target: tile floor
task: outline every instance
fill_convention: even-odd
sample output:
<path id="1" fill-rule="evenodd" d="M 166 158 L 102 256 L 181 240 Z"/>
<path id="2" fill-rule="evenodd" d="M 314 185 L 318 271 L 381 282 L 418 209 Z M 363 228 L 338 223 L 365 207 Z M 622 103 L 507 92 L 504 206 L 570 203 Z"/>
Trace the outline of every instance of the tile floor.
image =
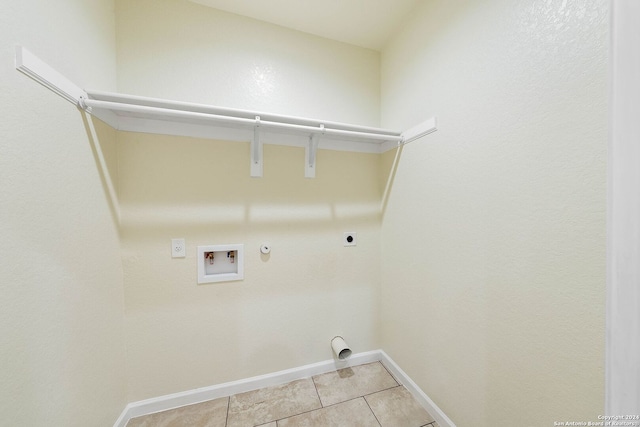
<path id="1" fill-rule="evenodd" d="M 433 418 L 421 407 L 404 387 L 398 384 L 381 363 L 375 362 L 294 381 L 283 385 L 265 388 L 132 419 L 127 423 L 128 427 L 289 427 L 439 427 Z"/>

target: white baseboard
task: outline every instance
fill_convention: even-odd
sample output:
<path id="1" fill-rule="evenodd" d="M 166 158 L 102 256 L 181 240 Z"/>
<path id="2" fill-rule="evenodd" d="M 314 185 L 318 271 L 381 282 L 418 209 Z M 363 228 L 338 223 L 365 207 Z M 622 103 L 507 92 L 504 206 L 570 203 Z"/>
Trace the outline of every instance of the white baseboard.
<path id="1" fill-rule="evenodd" d="M 416 399 L 435 419 L 441 427 L 456 427 L 453 423 L 435 404 L 391 359 L 388 355 L 381 350 L 353 354 L 347 361 L 329 360 L 273 373 L 172 394 L 149 399 L 128 404 L 114 425 L 114 427 L 125 427 L 128 421 L 132 418 L 172 409 L 262 388 L 284 384 L 296 380 L 345 368 L 373 362 L 380 361 L 400 383 L 406 387 Z"/>
<path id="2" fill-rule="evenodd" d="M 383 350 L 377 350 L 380 354 L 380 361 L 385 367 L 396 379 L 400 383 L 409 391 L 422 407 L 426 409 L 434 418 L 441 427 L 456 427 L 455 425 L 446 415 L 417 385 Z"/>

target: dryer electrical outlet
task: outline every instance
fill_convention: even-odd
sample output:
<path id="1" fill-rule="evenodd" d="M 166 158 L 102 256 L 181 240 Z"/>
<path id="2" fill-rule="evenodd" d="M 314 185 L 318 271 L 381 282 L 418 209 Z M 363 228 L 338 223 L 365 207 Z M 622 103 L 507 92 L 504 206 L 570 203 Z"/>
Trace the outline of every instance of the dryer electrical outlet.
<path id="1" fill-rule="evenodd" d="M 343 243 L 345 247 L 348 246 L 356 246 L 357 244 L 357 233 L 355 232 L 345 232 L 343 236 Z"/>

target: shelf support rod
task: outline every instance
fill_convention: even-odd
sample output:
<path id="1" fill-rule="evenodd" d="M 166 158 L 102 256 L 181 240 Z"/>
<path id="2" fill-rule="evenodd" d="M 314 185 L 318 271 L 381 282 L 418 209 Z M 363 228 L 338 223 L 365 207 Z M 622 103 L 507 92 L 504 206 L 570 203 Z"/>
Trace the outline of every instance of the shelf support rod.
<path id="1" fill-rule="evenodd" d="M 255 116 L 255 124 L 253 138 L 251 142 L 251 177 L 259 178 L 263 178 L 263 144 L 260 138 L 260 116 Z"/>

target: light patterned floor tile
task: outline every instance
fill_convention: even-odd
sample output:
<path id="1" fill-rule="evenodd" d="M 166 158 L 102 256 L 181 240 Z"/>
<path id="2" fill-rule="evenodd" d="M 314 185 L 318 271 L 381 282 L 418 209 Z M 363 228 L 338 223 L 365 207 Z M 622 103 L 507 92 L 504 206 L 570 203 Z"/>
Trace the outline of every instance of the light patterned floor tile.
<path id="1" fill-rule="evenodd" d="M 277 421 L 277 427 L 379 427 L 378 422 L 366 403 L 363 398 L 358 398 L 334 405 Z"/>
<path id="2" fill-rule="evenodd" d="M 398 426 L 409 427 L 420 427 L 435 421 L 428 413 L 413 397 L 404 387 L 401 386 L 365 396 L 365 398 L 382 427 L 394 427 Z"/>
<path id="3" fill-rule="evenodd" d="M 327 406 L 342 402 L 361 396 L 377 392 L 389 388 L 398 386 L 398 384 L 387 371 L 382 364 L 378 362 L 368 364 L 360 365 L 312 377 L 315 384 L 323 406 Z"/>
<path id="4" fill-rule="evenodd" d="M 126 427 L 316 427 L 439 427 L 430 415 L 424 410 L 404 387 L 398 385 L 381 363 L 376 362 L 324 374 L 278 386 L 266 388 L 158 413 L 131 419 Z"/>
<path id="5" fill-rule="evenodd" d="M 182 407 L 174 409 L 131 419 L 127 424 L 127 427 L 225 427 L 227 415 L 227 410 L 229 398 L 225 397 L 197 404 Z"/>
<path id="6" fill-rule="evenodd" d="M 320 408 L 321 405 L 313 383 L 310 378 L 291 382 L 284 385 L 265 388 L 235 395 L 230 397 L 227 427 L 251 427 L 267 423 L 301 413 Z"/>

